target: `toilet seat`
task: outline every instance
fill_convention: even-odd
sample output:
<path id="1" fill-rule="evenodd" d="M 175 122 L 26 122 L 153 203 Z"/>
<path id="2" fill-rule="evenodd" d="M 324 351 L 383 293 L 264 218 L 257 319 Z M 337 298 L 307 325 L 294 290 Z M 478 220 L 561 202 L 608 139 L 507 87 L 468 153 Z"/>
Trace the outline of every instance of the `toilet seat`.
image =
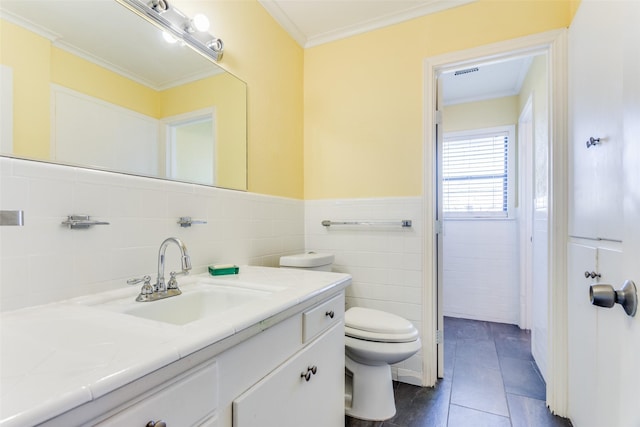
<path id="1" fill-rule="evenodd" d="M 422 345 L 418 331 L 407 319 L 386 312 L 354 306 L 345 312 L 345 385 L 346 389 L 345 404 L 345 413 L 352 417 L 365 420 L 380 421 L 392 418 L 396 412 L 391 369 L 391 365 L 408 359 L 420 351 Z"/>
<path id="2" fill-rule="evenodd" d="M 395 343 L 411 342 L 417 340 L 419 335 L 418 331 L 412 323 L 402 317 L 389 313 L 377 310 L 359 307 L 353 307 L 345 312 L 345 336 L 368 341 Z"/>

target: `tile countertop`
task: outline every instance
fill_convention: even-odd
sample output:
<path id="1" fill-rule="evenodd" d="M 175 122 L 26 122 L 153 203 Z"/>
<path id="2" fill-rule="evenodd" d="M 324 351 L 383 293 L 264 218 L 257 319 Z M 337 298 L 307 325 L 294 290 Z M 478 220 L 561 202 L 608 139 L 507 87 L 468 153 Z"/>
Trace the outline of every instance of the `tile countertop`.
<path id="1" fill-rule="evenodd" d="M 252 327 L 258 328 L 264 320 L 314 298 L 328 296 L 343 289 L 351 283 L 351 277 L 347 274 L 263 267 L 241 266 L 239 275 L 211 277 L 207 274 L 184 277 L 179 281 L 184 293 L 200 279 L 213 280 L 228 286 L 246 286 L 273 291 L 263 297 L 227 311 L 219 316 L 210 316 L 182 326 L 149 320 L 119 313 L 99 305 L 124 298 L 133 302 L 140 286 L 131 287 L 3 313 L 0 322 L 0 426 L 6 427 L 38 424 L 108 393 L 143 376 L 205 347 Z"/>

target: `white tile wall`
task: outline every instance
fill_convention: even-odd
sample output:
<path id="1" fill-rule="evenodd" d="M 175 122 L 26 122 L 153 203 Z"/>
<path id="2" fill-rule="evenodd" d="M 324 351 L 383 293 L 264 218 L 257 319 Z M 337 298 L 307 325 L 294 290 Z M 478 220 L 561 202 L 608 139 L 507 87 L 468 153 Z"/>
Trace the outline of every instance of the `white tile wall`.
<path id="1" fill-rule="evenodd" d="M 422 327 L 422 297 L 424 254 L 422 198 L 350 199 L 307 201 L 305 207 L 306 249 L 320 252 L 324 251 L 335 253 L 334 271 L 349 273 L 353 278 L 352 284 L 347 290 L 346 307 L 359 306 L 387 311 L 409 319 L 420 331 Z M 422 351 L 408 360 L 393 366 L 394 377 L 408 383 L 420 384 L 422 375 Z M 332 226 L 328 228 L 321 225 L 321 220 L 397 220 L 410 219 L 414 223 L 410 229 L 398 226 Z"/>
<path id="2" fill-rule="evenodd" d="M 447 316 L 514 324 L 518 324 L 520 305 L 518 222 L 514 220 L 447 220 L 444 225 L 444 274 L 443 281 L 444 303 L 444 315 Z"/>
<path id="3" fill-rule="evenodd" d="M 304 201 L 220 189 L 0 157 L 0 209 L 25 211 L 25 227 L 0 227 L 0 310 L 5 311 L 125 286 L 125 279 L 146 274 L 155 275 L 158 246 L 168 236 L 183 238 L 191 254 L 194 272 L 205 272 L 207 264 L 228 263 L 277 266 L 280 255 L 300 252 L 304 250 L 329 251 L 336 255 L 335 270 L 352 274 L 354 283 L 347 291 L 347 306 L 360 306 L 381 309 L 403 316 L 422 329 L 423 237 L 422 198 L 399 198 Z M 324 219 L 413 220 L 413 228 L 389 227 L 334 227 L 327 229 L 319 224 Z M 394 377 L 406 382 L 421 384 L 423 355 L 419 354 L 393 367 Z M 108 226 L 96 226 L 86 230 L 70 230 L 60 224 L 68 214 L 90 214 L 93 218 L 110 222 Z M 181 228 L 175 223 L 180 215 L 206 220 L 207 224 Z M 176 248 L 169 246 L 167 270 L 178 268 Z"/>
<path id="4" fill-rule="evenodd" d="M 277 266 L 280 255 L 300 252 L 304 247 L 304 205 L 303 201 L 214 188 L 8 158 L 0 156 L 0 210 L 25 210 L 25 223 L 24 227 L 0 227 L 0 310 L 4 311 L 124 286 L 127 278 L 148 274 L 155 276 L 158 246 L 166 237 L 173 236 L 183 239 L 190 252 L 194 272 L 205 272 L 208 264 L 227 263 Z M 110 225 L 93 227 L 85 230 L 70 230 L 60 224 L 67 214 L 90 214 L 95 219 L 109 221 Z M 205 220 L 207 224 L 181 228 L 176 222 L 180 215 Z M 170 246 L 167 253 L 167 271 L 179 269 L 177 250 Z"/>

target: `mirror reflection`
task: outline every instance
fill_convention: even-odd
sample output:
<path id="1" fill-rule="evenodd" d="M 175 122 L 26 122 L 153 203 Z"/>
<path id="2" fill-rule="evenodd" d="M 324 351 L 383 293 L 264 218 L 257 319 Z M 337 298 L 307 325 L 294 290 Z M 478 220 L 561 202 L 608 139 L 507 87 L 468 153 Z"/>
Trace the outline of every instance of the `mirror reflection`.
<path id="1" fill-rule="evenodd" d="M 0 51 L 0 153 L 8 155 L 243 190 L 247 190 L 246 153 L 246 84 L 180 42 L 168 44 L 159 29 L 114 0 L 2 0 L 0 7 L 1 46 Z"/>

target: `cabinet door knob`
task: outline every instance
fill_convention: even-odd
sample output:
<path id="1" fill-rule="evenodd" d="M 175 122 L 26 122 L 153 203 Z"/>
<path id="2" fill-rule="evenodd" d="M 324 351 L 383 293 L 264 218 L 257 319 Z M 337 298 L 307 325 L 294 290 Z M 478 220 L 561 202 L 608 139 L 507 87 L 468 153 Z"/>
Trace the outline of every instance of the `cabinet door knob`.
<path id="1" fill-rule="evenodd" d="M 586 279 L 587 278 L 600 278 L 601 276 L 601 274 L 597 273 L 594 271 L 588 272 L 590 271 L 585 271 L 584 275 Z"/>
<path id="2" fill-rule="evenodd" d="M 149 421 L 146 425 L 145 427 L 167 427 L 167 425 L 164 421 L 160 420 L 156 421 Z"/>
<path id="3" fill-rule="evenodd" d="M 332 319 L 334 318 L 335 314 L 333 310 L 332 310 L 325 312 L 325 315 Z"/>
<path id="4" fill-rule="evenodd" d="M 307 382 L 310 381 L 311 377 L 317 373 L 317 366 L 315 365 L 308 367 L 306 372 L 302 372 L 301 374 L 301 378 L 304 378 Z"/>

